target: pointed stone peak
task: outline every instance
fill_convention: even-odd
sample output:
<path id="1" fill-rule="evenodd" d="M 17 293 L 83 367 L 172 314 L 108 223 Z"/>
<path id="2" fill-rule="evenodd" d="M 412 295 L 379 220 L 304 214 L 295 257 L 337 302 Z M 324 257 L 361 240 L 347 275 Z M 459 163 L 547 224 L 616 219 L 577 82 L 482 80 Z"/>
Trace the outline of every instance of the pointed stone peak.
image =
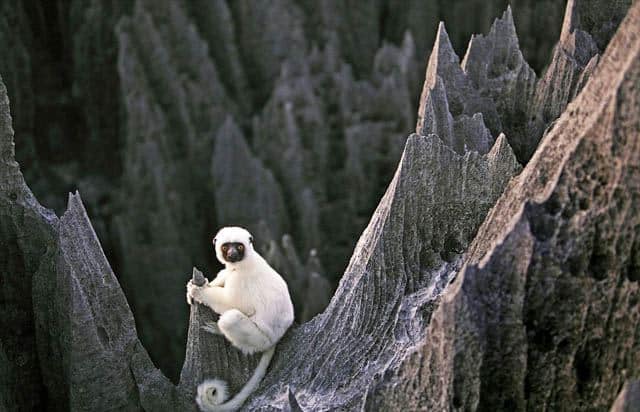
<path id="1" fill-rule="evenodd" d="M 570 34 L 577 28 L 580 23 L 579 14 L 577 5 L 576 0 L 568 0 L 565 12 L 560 38 L 560 42 L 566 41 Z"/>
<path id="2" fill-rule="evenodd" d="M 74 228 L 70 230 L 81 230 L 85 232 L 87 236 L 86 239 L 90 239 L 98 244 L 100 244 L 99 240 L 85 207 L 78 189 L 73 193 L 69 192 L 68 197 L 67 208 L 59 220 L 64 224 L 66 224 Z M 107 258 L 103 258 L 104 263 L 108 266 Z"/>
<path id="3" fill-rule="evenodd" d="M 227 116 L 223 124 L 219 128 L 215 140 L 213 154 L 212 167 L 214 171 L 214 176 L 225 176 L 228 172 L 224 166 L 228 162 L 244 164 L 245 168 L 256 162 L 246 141 L 244 135 L 232 116 Z"/>
<path id="4" fill-rule="evenodd" d="M 429 60 L 425 80 L 425 84 L 431 86 L 435 85 L 436 81 L 436 77 L 439 72 L 446 70 L 454 64 L 459 66 L 459 58 L 454 50 L 445 27 L 444 22 L 440 22 L 432 51 Z"/>
<path id="5" fill-rule="evenodd" d="M 494 159 L 503 158 L 506 156 L 512 159 L 511 163 L 516 164 L 518 163 L 515 155 L 504 133 L 500 133 L 488 154 L 487 155 L 488 159 Z"/>
<path id="6" fill-rule="evenodd" d="M 515 27 L 512 10 L 510 4 L 507 7 L 507 8 L 503 14 L 502 19 L 508 23 L 509 23 Z"/>
<path id="7" fill-rule="evenodd" d="M 82 213 L 86 213 L 85 208 L 78 190 L 73 193 L 70 191 L 68 195 L 67 210 L 65 214 L 70 211 L 81 211 Z"/>
<path id="8" fill-rule="evenodd" d="M 434 50 L 437 48 L 441 50 L 445 50 L 453 52 L 453 48 L 450 41 L 448 34 L 446 30 L 445 23 L 441 21 L 438 26 L 438 30 L 435 41 Z"/>
<path id="9" fill-rule="evenodd" d="M 410 30 L 406 30 L 403 37 L 402 48 L 405 53 L 414 53 L 415 51 L 415 41 L 412 34 Z"/>
<path id="10" fill-rule="evenodd" d="M 511 8 L 508 6 L 501 18 L 495 20 L 490 31 L 492 33 L 500 29 L 503 33 L 507 33 L 511 34 L 516 37 L 516 43 L 517 41 L 516 29 Z"/>
<path id="11" fill-rule="evenodd" d="M 500 18 L 496 18 L 493 23 L 489 32 L 486 37 L 481 34 L 473 34 L 470 40 L 464 57 L 461 65 L 464 71 L 467 72 L 470 58 L 475 53 L 481 56 L 475 56 L 475 60 L 483 60 L 487 58 L 484 56 L 490 52 L 484 48 L 495 48 L 509 50 L 516 48 L 519 50 L 519 41 L 510 5 Z"/>
<path id="12" fill-rule="evenodd" d="M 12 121 L 10 113 L 8 93 L 1 76 L 0 77 L 0 157 L 3 163 L 6 162 L 14 162 L 14 144 L 13 140 L 14 132 L 12 126 Z"/>
<path id="13" fill-rule="evenodd" d="M 218 139 L 231 140 L 238 137 L 242 137 L 242 134 L 238 126 L 234 120 L 232 116 L 228 115 L 225 119 L 224 123 L 220 128 L 218 134 Z"/>

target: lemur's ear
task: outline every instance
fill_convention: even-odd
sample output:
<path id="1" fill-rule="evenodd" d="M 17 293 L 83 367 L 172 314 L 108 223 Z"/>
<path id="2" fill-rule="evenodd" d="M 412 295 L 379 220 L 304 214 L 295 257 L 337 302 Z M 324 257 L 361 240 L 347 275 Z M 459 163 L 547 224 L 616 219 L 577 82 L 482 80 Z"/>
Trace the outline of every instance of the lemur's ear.
<path id="1" fill-rule="evenodd" d="M 215 247 L 216 241 L 217 240 L 215 237 L 212 242 Z"/>
<path id="2" fill-rule="evenodd" d="M 250 243 L 253 244 L 253 236 L 250 236 L 249 239 Z"/>

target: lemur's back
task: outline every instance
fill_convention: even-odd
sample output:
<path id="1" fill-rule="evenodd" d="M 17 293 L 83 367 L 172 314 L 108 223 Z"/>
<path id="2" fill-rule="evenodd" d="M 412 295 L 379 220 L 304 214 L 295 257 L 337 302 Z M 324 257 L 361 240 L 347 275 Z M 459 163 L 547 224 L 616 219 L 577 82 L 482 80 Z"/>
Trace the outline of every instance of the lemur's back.
<path id="1" fill-rule="evenodd" d="M 255 302 L 256 308 L 256 321 L 265 323 L 271 329 L 278 340 L 293 323 L 294 315 L 293 306 L 287 285 L 283 278 L 274 270 L 269 266 L 258 265 L 263 268 L 262 273 L 257 273 L 255 277 L 261 280 L 256 282 L 254 292 L 259 301 Z M 258 258 L 264 261 L 260 255 Z M 286 295 L 286 299 L 282 298 Z"/>

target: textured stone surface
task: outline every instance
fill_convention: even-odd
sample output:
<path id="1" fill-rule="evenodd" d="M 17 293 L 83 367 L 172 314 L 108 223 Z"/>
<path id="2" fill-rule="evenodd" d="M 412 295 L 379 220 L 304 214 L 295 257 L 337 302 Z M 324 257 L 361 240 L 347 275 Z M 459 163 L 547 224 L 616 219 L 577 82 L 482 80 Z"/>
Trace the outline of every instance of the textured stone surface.
<path id="1" fill-rule="evenodd" d="M 148 371 L 156 370 L 138 341 L 132 315 L 121 289 L 111 270 L 78 195 L 70 195 L 68 211 L 60 219 L 39 204 L 24 182 L 18 166 L 13 157 L 13 134 L 6 90 L 0 82 L 0 102 L 1 203 L 2 283 L 3 292 L 2 309 L 4 323 L 2 330 L 2 392 L 0 398 L 6 410 L 40 409 L 59 410 L 100 410 L 107 404 L 122 410 L 136 410 L 140 409 L 138 389 L 130 371 L 130 357 L 136 353 L 146 356 L 138 367 Z M 162 377 L 154 381 L 154 386 L 159 390 L 165 382 L 169 391 L 169 381 Z"/>
<path id="2" fill-rule="evenodd" d="M 500 137 L 490 152 L 484 156 L 471 152 L 462 157 L 442 143 L 438 137 L 412 135 L 408 141 L 396 175 L 357 246 L 348 268 L 327 310 L 322 314 L 293 332 L 276 353 L 276 361 L 264 387 L 246 408 L 250 410 L 269 405 L 275 408 L 286 406 L 287 399 L 279 382 L 286 382 L 302 408 L 337 408 L 356 409 L 362 404 L 371 380 L 402 356 L 422 333 L 420 326 L 431 311 L 433 302 L 459 264 L 461 255 L 490 206 L 510 177 L 519 167 L 504 137 Z M 313 357 L 309 359 L 308 347 L 314 347 Z"/>
<path id="3" fill-rule="evenodd" d="M 38 351 L 43 379 L 49 397 L 48 404 L 54 410 L 100 409 L 106 404 L 120 410 L 136 410 L 139 406 L 138 393 L 135 381 L 130 371 L 129 356 L 139 344 L 132 314 L 121 289 L 106 259 L 78 194 L 70 195 L 67 211 L 56 223 L 57 237 L 52 243 L 33 280 L 33 297 Z"/>
<path id="4" fill-rule="evenodd" d="M 44 390 L 37 355 L 34 316 L 31 299 L 33 277 L 46 250 L 54 235 L 49 223 L 55 221 L 54 215 L 40 207 L 25 182 L 14 158 L 13 132 L 9 110 L 9 102 L 4 84 L 0 81 L 0 238 L 2 248 L 0 263 L 0 288 L 2 295 L 0 302 L 0 310 L 3 314 L 0 329 L 0 371 L 0 405 L 7 409 L 14 405 L 21 405 L 28 409 L 40 409 L 44 407 Z"/>
<path id="5" fill-rule="evenodd" d="M 637 231 L 640 221 L 638 187 L 640 180 L 638 135 L 640 94 L 640 36 L 637 30 L 640 20 L 640 5 L 633 6 L 592 78 L 549 133 L 524 171 L 513 181 L 486 218 L 467 254 L 463 268 L 442 296 L 441 303 L 430 319 L 424 340 L 393 375 L 381 384 L 373 405 L 383 409 L 401 405 L 416 409 L 527 410 L 546 409 L 607 410 L 625 381 L 638 375 L 640 335 L 640 290 L 637 277 Z"/>
<path id="6" fill-rule="evenodd" d="M 491 208 L 520 167 L 505 135 L 492 131 L 467 99 L 490 99 L 502 126 L 511 94 L 509 75 L 493 86 L 471 80 L 472 59 L 460 66 L 441 29 L 425 83 L 441 86 L 440 94 L 469 109 L 449 108 L 451 139 L 427 133 L 409 136 L 394 177 L 357 246 L 327 311 L 291 330 L 280 344 L 265 381 L 245 410 L 384 410 L 609 409 L 620 392 L 616 407 L 634 406 L 634 381 L 638 376 L 640 331 L 638 301 L 639 153 L 637 144 L 639 101 L 640 7 L 636 4 L 604 57 L 589 60 L 579 78 L 585 90 L 554 125 L 523 173 L 510 183 L 495 207 Z M 237 177 L 213 160 L 227 149 L 255 172 L 249 187 L 280 185 L 284 197 L 301 187 L 297 207 L 324 205 L 308 211 L 321 222 L 340 211 L 348 217 L 363 216 L 369 194 L 352 197 L 330 191 L 348 178 L 363 183 L 370 172 L 390 163 L 403 137 L 399 130 L 413 123 L 403 103 L 409 95 L 412 36 L 405 36 L 402 47 L 387 45 L 373 55 L 375 73 L 371 81 L 357 80 L 341 59 L 337 41 L 312 51 L 307 63 L 285 59 L 263 112 L 255 121 L 237 120 L 240 104 L 225 105 L 240 91 L 219 78 L 201 36 L 187 16 L 195 10 L 176 3 L 166 6 L 138 1 L 133 16 L 118 25 L 124 102 L 134 116 L 127 117 L 128 182 L 122 198 L 133 206 L 120 212 L 120 230 L 133 252 L 154 257 L 139 283 L 129 283 L 129 292 L 141 302 L 145 289 L 170 309 L 160 321 L 180 321 L 188 270 L 209 254 L 208 223 L 197 225 L 199 194 L 213 200 L 212 178 L 232 183 Z M 0 220 L 2 311 L 7 314 L 0 329 L 0 408 L 61 410 L 194 410 L 193 393 L 197 381 L 215 374 L 230 381 L 233 392 L 246 380 L 255 362 L 199 327 L 213 316 L 209 310 L 193 305 L 187 330 L 171 324 L 163 332 L 170 340 L 187 331 L 186 357 L 177 387 L 154 366 L 138 339 L 131 311 L 98 241 L 78 194 L 72 195 L 61 219 L 40 206 L 26 185 L 14 159 L 13 140 L 6 93 L 0 89 Z M 317 287 L 327 298 L 331 289 L 321 275 L 326 269 L 312 249 L 299 255 L 291 237 L 272 232 L 278 219 L 256 222 L 263 254 L 286 270 L 296 300 L 307 301 Z M 292 165 L 304 171 L 286 178 L 274 165 L 277 144 L 271 156 L 252 156 L 261 146 L 256 133 L 272 133 L 275 127 L 302 149 L 292 155 Z M 515 42 L 487 41 L 485 51 L 499 62 Z M 508 11 L 485 39 L 502 30 L 512 34 Z M 485 155 L 455 142 L 487 140 Z M 320 310 L 317 301 L 297 313 L 303 320 Z M 400 89 L 391 108 L 380 103 L 392 88 Z M 155 289 L 162 281 L 180 285 L 172 292 Z M 336 171 L 317 178 L 306 177 L 316 169 Z M 261 201 L 278 211 L 278 196 Z M 347 131 L 349 142 L 333 135 L 340 127 Z M 184 195 L 184 209 L 167 206 Z M 311 136 L 329 136 L 328 142 L 314 142 Z M 290 224 L 293 205 L 285 202 Z M 372 159 L 378 149 L 389 157 Z M 193 171 L 190 161 L 207 166 Z M 195 45 L 178 51 L 177 43 Z M 135 181 L 146 191 L 137 194 Z"/>
<path id="7" fill-rule="evenodd" d="M 418 114 L 417 133 L 425 135 L 431 133 L 437 134 L 460 154 L 468 150 L 475 150 L 485 154 L 499 133 L 503 131 L 518 156 L 529 143 L 529 135 L 523 126 L 535 90 L 536 76 L 521 53 L 511 10 L 509 7 L 500 19 L 495 20 L 487 36 L 473 35 L 462 63 L 453 49 L 444 25 L 440 25 L 429 61 Z"/>
<path id="8" fill-rule="evenodd" d="M 616 399 L 611 409 L 611 412 L 632 412 L 637 411 L 640 406 L 640 381 L 635 380 L 627 382 Z"/>
<path id="9" fill-rule="evenodd" d="M 265 174 L 274 178 L 260 198 L 280 211 L 280 191 L 285 210 L 265 219 L 269 234 L 262 243 L 279 242 L 286 233 L 304 262 L 313 250 L 322 264 L 322 298 L 310 300 L 319 305 L 327 301 L 325 291 L 335 289 L 357 239 L 390 180 L 413 124 L 427 52 L 432 45 L 438 20 L 447 20 L 455 49 L 461 57 L 470 32 L 487 32 L 491 21 L 505 6 L 497 1 L 432 2 L 387 0 L 367 2 L 284 0 L 273 2 L 237 1 L 55 0 L 46 2 L 3 4 L 0 22 L 0 66 L 14 107 L 14 125 L 20 137 L 17 154 L 31 188 L 42 204 L 64 213 L 67 192 L 79 189 L 93 225 L 135 313 L 141 337 L 162 369 L 177 380 L 188 315 L 177 299 L 192 264 L 212 274 L 218 268 L 209 246 L 211 234 L 237 216 L 257 221 L 253 202 L 236 205 L 231 215 L 221 191 L 212 189 L 213 169 L 243 177 L 235 165 L 213 163 L 216 142 L 230 117 L 247 143 L 233 142 L 242 157 L 259 159 Z M 529 55 L 539 55 L 539 45 L 556 41 L 561 6 L 524 0 L 513 11 Z M 471 109 L 451 126 L 460 142 L 479 135 L 485 153 L 500 132 Z M 140 288 L 147 282 L 159 301 L 174 303 L 176 311 L 169 313 Z M 554 30 L 541 31 L 531 24 L 542 19 Z M 288 276 L 306 280 L 311 271 Z M 467 7 L 475 9 L 477 18 L 468 19 Z M 299 308 L 299 314 L 318 312 L 314 309 Z M 535 57 L 538 69 L 547 60 Z M 492 131 L 490 139 L 484 128 L 486 121 Z M 286 263 L 283 267 L 307 267 Z"/>
<path id="10" fill-rule="evenodd" d="M 437 36 L 430 56 L 418 112 L 418 120 L 416 131 L 420 135 L 437 134 L 444 141 L 460 153 L 464 153 L 466 146 L 470 150 L 487 151 L 490 146 L 488 141 L 454 141 L 453 124 L 460 116 L 472 116 L 477 113 L 481 113 L 485 124 L 495 134 L 502 130 L 502 126 L 492 98 L 481 96 L 461 67 L 459 59 L 454 51 L 443 23 L 439 27 Z"/>
<path id="11" fill-rule="evenodd" d="M 462 63 L 462 67 L 476 89 L 478 89 L 481 95 L 490 97 L 495 104 L 502 123 L 502 131 L 506 134 L 511 145 L 518 156 L 528 142 L 528 135 L 522 126 L 526 120 L 526 114 L 535 89 L 536 75 L 524 58 L 521 51 L 510 6 L 500 19 L 496 19 L 489 33 L 486 37 L 478 35 L 471 38 L 466 54 Z"/>
<path id="12" fill-rule="evenodd" d="M 567 4 L 560 39 L 555 47 L 551 62 L 536 87 L 535 95 L 529 109 L 528 136 L 528 144 L 522 146 L 517 153 L 522 162 L 530 158 L 545 130 L 565 109 L 567 105 L 580 91 L 593 71 L 594 67 L 621 19 L 631 4 L 631 0 L 618 0 L 610 2 L 598 2 L 590 0 L 569 0 Z"/>
<path id="13" fill-rule="evenodd" d="M 265 168 L 260 160 L 253 156 L 240 130 L 230 116 L 219 131 L 216 137 L 213 153 L 211 177 L 212 189 L 216 206 L 216 218 L 218 222 L 224 222 L 228 225 L 236 225 L 246 227 L 257 227 L 263 219 L 268 228 L 279 234 L 288 232 L 288 223 L 286 207 L 280 187 L 274 178 L 270 170 Z"/>

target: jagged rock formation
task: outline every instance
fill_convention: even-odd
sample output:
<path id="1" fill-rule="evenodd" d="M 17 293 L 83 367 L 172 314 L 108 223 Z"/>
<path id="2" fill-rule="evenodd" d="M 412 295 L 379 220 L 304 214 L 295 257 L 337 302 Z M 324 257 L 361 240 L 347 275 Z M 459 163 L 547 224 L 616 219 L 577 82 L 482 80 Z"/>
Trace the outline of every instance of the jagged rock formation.
<path id="1" fill-rule="evenodd" d="M 177 294 L 178 285 L 184 284 L 191 266 L 205 267 L 205 257 L 210 248 L 210 238 L 215 232 L 212 220 L 215 215 L 209 183 L 210 168 L 193 166 L 210 164 L 213 151 L 213 135 L 233 108 L 233 103 L 224 92 L 215 67 L 208 57 L 207 47 L 194 30 L 179 30 L 190 25 L 183 11 L 176 3 L 161 3 L 137 1 L 132 17 L 123 18 L 118 25 L 119 55 L 118 68 L 128 115 L 123 197 L 129 205 L 115 216 L 115 225 L 122 265 L 121 281 L 135 311 L 145 313 L 145 319 L 151 327 L 141 326 L 142 340 L 156 349 L 151 352 L 163 368 L 175 368 L 175 360 L 181 358 L 186 331 L 184 321 L 188 315 L 182 297 Z M 159 300 L 172 309 L 168 311 L 157 306 Z M 179 47 L 189 43 L 189 48 Z"/>
<path id="2" fill-rule="evenodd" d="M 0 236 L 3 253 L 0 261 L 2 277 L 0 285 L 3 298 L 0 302 L 2 315 L 0 333 L 0 358 L 2 362 L 0 405 L 6 410 L 12 405 L 19 405 L 28 409 L 42 409 L 44 405 L 44 390 L 37 357 L 34 315 L 31 296 L 32 279 L 46 250 L 47 244 L 54 236 L 47 222 L 56 218 L 52 213 L 39 206 L 23 179 L 18 166 L 14 159 L 13 131 L 9 111 L 9 102 L 4 84 L 0 82 Z"/>
<path id="3" fill-rule="evenodd" d="M 309 316 L 321 309 L 342 274 L 357 238 L 390 180 L 408 134 L 415 122 L 415 110 L 426 52 L 433 42 L 437 20 L 446 18 L 456 50 L 460 51 L 471 32 L 486 31 L 491 18 L 503 7 L 502 2 L 469 0 L 460 3 L 383 0 L 355 6 L 336 1 L 280 0 L 276 2 L 234 1 L 123 1 L 74 0 L 0 5 L 0 72 L 4 74 L 15 113 L 14 125 L 20 137 L 17 154 L 32 188 L 42 203 L 61 213 L 65 210 L 64 193 L 79 188 L 106 253 L 117 273 L 138 321 L 141 337 L 160 366 L 175 379 L 181 362 L 187 313 L 177 298 L 192 264 L 211 272 L 217 269 L 208 242 L 219 225 L 248 221 L 252 231 L 260 231 L 256 217 L 262 215 L 268 228 L 264 244 L 278 243 L 288 233 L 298 256 L 309 256 L 314 249 L 316 265 L 285 262 L 281 267 L 323 270 L 291 274 L 290 279 L 301 279 L 299 296 L 306 296 L 308 284 L 325 285 L 314 299 L 303 299 L 301 304 L 314 301 L 315 309 L 301 307 L 297 314 Z M 258 196 L 275 213 L 272 217 L 254 207 L 254 195 L 228 209 L 229 186 L 216 190 L 211 181 L 241 177 L 218 159 L 226 154 L 215 142 L 229 139 L 228 132 L 243 138 L 228 149 L 251 164 L 257 182 L 268 182 Z M 557 33 L 537 30 L 530 22 L 544 19 L 559 31 L 562 8 L 549 1 L 542 12 L 537 1 L 522 0 L 514 11 L 529 56 L 535 54 L 539 69 L 547 56 L 538 56 L 539 44 L 555 42 Z M 468 117 L 456 119 L 452 136 L 484 134 L 482 152 L 488 151 L 500 131 L 490 125 L 491 137 L 474 109 Z M 487 18 L 466 19 L 460 8 L 472 6 Z M 157 301 L 170 302 L 177 309 L 168 314 Z M 508 140 L 515 138 L 502 118 Z M 238 127 L 224 128 L 227 119 Z"/>
<path id="4" fill-rule="evenodd" d="M 460 66 L 458 57 L 453 50 L 443 23 L 441 23 L 438 32 L 429 60 L 418 113 L 416 132 L 421 135 L 436 134 L 448 145 L 461 154 L 471 150 L 486 154 L 493 140 L 491 133 L 498 133 L 502 128 L 494 103 L 490 98 L 482 97 L 465 74 Z M 485 125 L 485 118 L 491 131 Z M 472 134 L 465 133 L 468 129 Z"/>
<path id="5" fill-rule="evenodd" d="M 398 405 L 418 409 L 526 410 L 531 409 L 608 409 L 626 379 L 638 376 L 640 333 L 640 289 L 637 272 L 637 230 L 640 223 L 638 186 L 640 151 L 638 144 L 640 85 L 640 5 L 634 5 L 605 53 L 602 62 L 576 101 L 571 103 L 520 176 L 513 181 L 487 217 L 468 251 L 463 269 L 445 292 L 427 327 L 426 337 L 400 367 L 379 384 L 372 405 L 385 410 Z"/>
<path id="6" fill-rule="evenodd" d="M 581 1 L 569 0 L 567 6 L 559 42 L 555 46 L 553 56 L 544 76 L 538 84 L 528 114 L 529 119 L 527 127 L 528 140 L 520 144 L 518 153 L 519 159 L 528 160 L 533 153 L 544 131 L 565 109 L 567 105 L 580 91 L 594 70 L 601 54 L 630 5 L 632 0 L 619 0 L 611 2 Z"/>
<path id="7" fill-rule="evenodd" d="M 474 152 L 459 156 L 434 135 L 426 136 L 412 135 L 408 140 L 397 172 L 361 240 L 328 310 L 292 333 L 278 351 L 276 359 L 295 360 L 289 363 L 276 362 L 263 389 L 246 408 L 250 410 L 268 406 L 278 408 L 287 404 L 286 391 L 290 389 L 302 408 L 336 408 L 357 409 L 365 397 L 370 382 L 407 351 L 421 331 L 423 317 L 460 263 L 460 256 L 500 190 L 519 167 L 504 137 L 500 137 L 489 154 L 481 156 Z M 315 347 L 312 359 L 304 348 Z M 289 389 L 276 383 L 285 381 Z"/>
<path id="8" fill-rule="evenodd" d="M 522 152 L 522 145 L 529 140 L 522 126 L 525 121 L 529 103 L 535 90 L 536 76 L 524 58 L 521 51 L 510 6 L 500 19 L 496 19 L 487 37 L 480 35 L 472 37 L 462 64 L 463 70 L 479 94 L 488 98 L 494 103 L 502 125 L 501 131 L 507 135 L 510 143 L 517 155 Z"/>
<path id="9" fill-rule="evenodd" d="M 365 409 L 512 409 L 610 407 L 625 381 L 637 380 L 640 348 L 638 190 L 640 153 L 637 144 L 640 65 L 640 6 L 636 3 L 581 93 L 542 141 L 541 148 L 492 209 L 511 177 L 521 170 L 506 134 L 494 134 L 493 126 L 506 128 L 517 84 L 531 85 L 529 72 L 510 41 L 497 41 L 501 30 L 512 33 L 508 12 L 472 50 L 484 50 L 487 58 L 470 52 L 460 68 L 441 27 L 428 70 L 420 111 L 442 98 L 455 103 L 439 116 L 454 125 L 450 137 L 434 135 L 436 117 L 423 116 L 419 132 L 408 138 L 396 173 L 362 237 L 328 309 L 312 320 L 290 331 L 281 343 L 263 385 L 244 407 L 248 410 Z M 387 46 L 374 58 L 377 81 L 354 80 L 348 66 L 336 59 L 335 43 L 314 50 L 311 61 L 326 65 L 326 70 L 284 58 L 281 74 L 271 79 L 268 65 L 260 69 L 279 92 L 268 98 L 264 111 L 248 125 L 236 117 L 243 104 L 225 106 L 230 94 L 202 93 L 217 80 L 202 48 L 149 56 L 147 44 L 168 45 L 181 39 L 203 45 L 181 6 L 150 7 L 150 3 L 138 2 L 131 20 L 121 20 L 118 33 L 121 44 L 124 101 L 137 118 L 128 117 L 129 181 L 122 199 L 148 209 L 148 213 L 130 208 L 119 212 L 119 231 L 125 235 L 133 224 L 149 232 L 125 250 L 154 254 L 153 270 L 138 285 L 159 280 L 180 282 L 180 292 L 167 297 L 171 311 L 184 307 L 185 270 L 202 258 L 208 234 L 188 220 L 198 212 L 167 207 L 179 195 L 190 208 L 198 204 L 198 190 L 214 199 L 216 189 L 204 184 L 191 191 L 185 182 L 198 184 L 197 175 L 232 183 L 238 177 L 216 163 L 227 151 L 254 171 L 247 199 L 257 199 L 291 218 L 304 210 L 319 218 L 331 216 L 330 210 L 306 210 L 305 196 L 317 202 L 339 195 L 328 191 L 344 174 L 307 178 L 309 171 L 333 169 L 331 149 L 312 139 L 335 129 L 321 127 L 326 122 L 350 126 L 350 155 L 360 179 L 378 167 L 360 147 L 370 124 L 374 143 L 384 150 L 396 142 L 397 124 L 410 125 L 411 116 L 394 117 L 393 109 L 380 105 L 384 89 L 408 86 L 411 36 L 406 36 L 403 49 Z M 191 307 L 185 363 L 177 387 L 155 368 L 138 338 L 130 309 L 106 259 L 78 195 L 72 195 L 61 219 L 40 206 L 23 180 L 13 155 L 13 136 L 4 85 L 0 90 L 0 243 L 5 251 L 0 262 L 3 319 L 0 331 L 0 406 L 58 410 L 194 410 L 194 384 L 214 374 L 229 380 L 233 392 L 245 381 L 256 359 L 243 357 L 223 340 L 199 329 L 212 312 L 197 306 Z M 281 218 L 255 222 L 260 215 L 236 214 L 255 223 L 263 237 L 262 251 L 283 267 L 293 267 L 290 281 L 301 300 L 314 284 L 314 274 L 324 270 L 314 253 L 302 264 L 291 239 L 270 232 Z M 255 130 L 271 133 L 280 126 L 284 140 L 300 147 L 291 157 L 297 173 L 286 178 L 269 157 L 251 155 L 268 142 L 257 143 Z M 345 90 L 331 117 L 319 91 Z M 282 196 L 300 196 L 290 204 L 257 189 L 280 184 Z M 476 65 L 494 63 L 498 81 L 490 83 Z M 196 112 L 217 117 L 223 126 L 189 120 Z M 634 401 L 635 386 L 629 384 L 615 407 Z M 484 155 L 458 143 L 488 141 Z M 149 185 L 150 200 L 135 191 L 134 181 Z M 195 170 L 187 165 L 205 156 L 208 168 Z M 221 213 L 231 220 L 233 210 L 210 208 L 211 216 Z M 147 71 L 148 62 L 158 58 L 166 64 Z M 485 125 L 485 109 L 495 110 L 496 118 Z M 185 238 L 187 228 L 201 234 L 201 239 Z M 159 252 L 164 245 L 184 245 L 181 249 Z M 166 153 L 179 143 L 180 158 Z M 362 198 L 349 198 L 347 205 L 358 205 Z M 222 185 L 219 196 L 228 196 L 229 187 Z M 185 110 L 192 101 L 199 101 L 199 107 Z M 488 103 L 474 107 L 474 98 Z"/>
<path id="10" fill-rule="evenodd" d="M 61 218 L 39 204 L 25 183 L 14 157 L 13 132 L 6 89 L 0 78 L 0 242 L 3 247 L 1 266 L 2 299 L 0 307 L 3 314 L 0 341 L 1 374 L 0 407 L 5 410 L 101 410 L 106 407 L 124 410 L 140 410 L 145 402 L 145 379 L 152 377 L 158 403 L 170 397 L 173 404 L 184 398 L 154 366 L 138 340 L 133 317 L 121 288 L 106 259 L 78 194 L 70 195 L 67 211 Z"/>

